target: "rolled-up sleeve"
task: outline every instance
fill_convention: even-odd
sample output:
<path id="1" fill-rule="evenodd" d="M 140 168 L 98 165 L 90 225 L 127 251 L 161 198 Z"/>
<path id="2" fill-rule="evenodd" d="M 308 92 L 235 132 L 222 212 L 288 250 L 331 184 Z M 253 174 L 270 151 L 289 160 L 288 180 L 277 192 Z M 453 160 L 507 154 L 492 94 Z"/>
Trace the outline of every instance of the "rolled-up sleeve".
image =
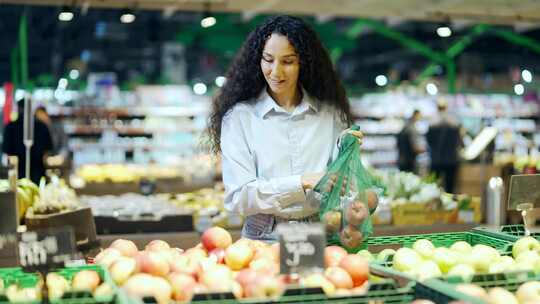
<path id="1" fill-rule="evenodd" d="M 289 205 L 307 200 L 301 184 L 301 175 L 294 175 L 267 179 L 257 178 L 254 155 L 250 149 L 242 121 L 241 113 L 233 111 L 223 119 L 221 134 L 221 146 L 223 177 L 225 188 L 225 207 L 228 211 L 242 214 L 246 216 L 260 213 L 267 214 L 278 214 Z"/>

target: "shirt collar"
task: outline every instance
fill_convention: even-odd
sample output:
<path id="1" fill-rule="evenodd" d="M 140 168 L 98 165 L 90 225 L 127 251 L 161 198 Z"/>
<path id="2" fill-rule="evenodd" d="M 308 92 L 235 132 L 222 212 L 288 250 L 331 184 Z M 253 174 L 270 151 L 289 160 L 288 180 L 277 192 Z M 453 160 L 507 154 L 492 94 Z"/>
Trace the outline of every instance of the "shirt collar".
<path id="1" fill-rule="evenodd" d="M 262 119 L 266 115 L 272 111 L 284 113 L 288 113 L 274 101 L 274 99 L 270 96 L 265 88 L 257 99 L 256 108 L 258 114 Z M 291 115 L 298 115 L 304 113 L 310 109 L 314 111 L 314 112 L 318 112 L 320 106 L 318 102 L 313 98 L 302 88 L 303 97 L 301 102 L 295 109 Z"/>

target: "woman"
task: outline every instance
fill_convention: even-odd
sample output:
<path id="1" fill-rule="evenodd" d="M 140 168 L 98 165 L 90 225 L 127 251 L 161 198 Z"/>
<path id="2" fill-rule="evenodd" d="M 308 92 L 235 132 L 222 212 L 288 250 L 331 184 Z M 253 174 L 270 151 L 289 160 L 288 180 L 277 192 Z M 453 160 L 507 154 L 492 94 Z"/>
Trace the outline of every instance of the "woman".
<path id="1" fill-rule="evenodd" d="M 315 32 L 300 19 L 288 16 L 270 17 L 250 33 L 226 74 L 227 81 L 214 101 L 209 128 L 210 137 L 215 153 L 221 152 L 225 190 L 225 206 L 227 210 L 245 215 L 242 237 L 274 242 L 277 238 L 274 230 L 277 223 L 317 220 L 319 203 L 313 195 L 313 189 L 330 163 L 337 155 L 339 137 L 352 120 L 349 106 L 345 91 L 334 70 L 328 54 Z M 361 140 L 362 132 L 348 131 Z"/>

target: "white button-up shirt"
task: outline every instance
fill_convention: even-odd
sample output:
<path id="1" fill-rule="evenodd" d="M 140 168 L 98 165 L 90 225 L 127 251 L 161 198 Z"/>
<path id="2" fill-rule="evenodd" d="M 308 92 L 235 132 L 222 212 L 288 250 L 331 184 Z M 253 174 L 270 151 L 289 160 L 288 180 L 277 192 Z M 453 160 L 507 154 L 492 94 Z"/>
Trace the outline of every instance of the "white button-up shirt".
<path id="1" fill-rule="evenodd" d="M 257 214 L 269 214 L 287 218 L 302 218 L 318 212 L 319 202 L 310 190 L 304 192 L 301 182 L 301 175 L 308 173 L 324 172 L 333 159 L 338 155 L 337 140 L 346 126 L 340 119 L 337 110 L 330 106 L 321 104 L 310 98 L 305 90 L 301 102 L 291 114 L 277 104 L 265 90 L 253 103 L 238 103 L 225 116 L 222 123 L 221 138 L 223 176 L 225 188 L 225 207 L 228 211 L 242 214 L 246 216 Z"/>

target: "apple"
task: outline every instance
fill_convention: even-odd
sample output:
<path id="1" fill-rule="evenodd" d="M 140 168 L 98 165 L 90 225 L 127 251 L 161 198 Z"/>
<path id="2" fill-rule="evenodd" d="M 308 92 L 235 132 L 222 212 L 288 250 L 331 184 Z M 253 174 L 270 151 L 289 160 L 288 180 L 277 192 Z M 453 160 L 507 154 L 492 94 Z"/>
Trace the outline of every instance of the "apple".
<path id="1" fill-rule="evenodd" d="M 116 284 L 121 285 L 125 283 L 129 277 L 136 273 L 137 269 L 137 262 L 135 258 L 122 257 L 114 262 L 109 269 L 111 276 L 113 280 Z"/>
<path id="2" fill-rule="evenodd" d="M 363 236 L 361 232 L 356 227 L 349 224 L 341 231 L 340 236 L 340 241 L 342 245 L 350 249 L 359 247 L 362 243 L 363 239 Z"/>
<path id="3" fill-rule="evenodd" d="M 503 288 L 499 287 L 495 287 L 495 288 L 490 289 L 488 293 L 488 302 L 491 304 L 519 304 L 518 300 L 517 299 L 514 295 L 514 294 L 507 290 Z"/>
<path id="4" fill-rule="evenodd" d="M 157 276 L 163 276 L 167 275 L 170 271 L 170 267 L 168 261 L 163 255 L 158 252 L 150 251 L 142 251 L 136 256 L 137 266 L 138 271 L 151 274 Z"/>
<path id="5" fill-rule="evenodd" d="M 227 249 L 232 243 L 232 237 L 228 231 L 220 227 L 212 227 L 203 232 L 201 238 L 201 242 L 205 249 L 209 252 L 217 248 Z"/>
<path id="6" fill-rule="evenodd" d="M 215 260 L 216 262 L 217 263 L 222 264 L 224 263 L 225 255 L 225 249 L 221 248 L 216 248 L 209 252 L 209 257 Z"/>
<path id="7" fill-rule="evenodd" d="M 416 271 L 417 276 L 418 280 L 423 281 L 430 278 L 433 278 L 442 276 L 442 272 L 437 263 L 433 261 L 429 260 L 427 261 L 423 261 L 418 267 L 415 271 Z"/>
<path id="8" fill-rule="evenodd" d="M 398 251 L 394 254 L 393 263 L 393 267 L 398 270 L 403 272 L 407 272 L 419 266 L 422 261 L 421 256 L 417 252 L 410 248 L 403 247 L 397 250 Z"/>
<path id="9" fill-rule="evenodd" d="M 334 292 L 333 296 L 336 297 L 348 297 L 352 295 L 352 294 L 351 290 L 347 289 L 336 289 Z"/>
<path id="10" fill-rule="evenodd" d="M 360 200 L 355 200 L 357 201 L 354 201 L 347 207 L 346 212 L 346 219 L 348 224 L 351 225 L 356 226 L 360 226 L 363 222 L 369 215 L 369 211 L 367 207 L 367 204 Z"/>
<path id="11" fill-rule="evenodd" d="M 391 256 L 395 255 L 396 251 L 396 250 L 389 248 L 387 248 L 378 253 L 376 260 L 379 261 L 383 262 L 386 261 L 389 256 Z"/>
<path id="12" fill-rule="evenodd" d="M 122 255 L 120 251 L 116 249 L 112 248 L 107 248 L 99 253 L 95 258 L 95 263 L 104 266 L 105 268 L 109 268 L 109 266 L 116 260 L 123 256 Z"/>
<path id="13" fill-rule="evenodd" d="M 66 291 L 70 289 L 70 283 L 64 277 L 57 273 L 52 272 L 47 274 L 46 279 L 46 283 L 50 299 L 57 299 L 61 298 Z M 3 285 L 3 280 L 0 280 L 0 281 Z"/>
<path id="14" fill-rule="evenodd" d="M 97 287 L 94 291 L 93 296 L 94 298 L 107 297 L 113 297 L 115 293 L 114 287 L 111 284 L 107 283 L 103 283 Z"/>
<path id="15" fill-rule="evenodd" d="M 267 258 L 261 258 L 256 260 L 252 260 L 249 265 L 249 268 L 261 273 L 263 273 L 271 275 L 275 275 L 279 274 L 280 269 L 279 264 L 272 260 Z"/>
<path id="16" fill-rule="evenodd" d="M 530 281 L 532 282 L 527 282 L 521 285 L 518 289 L 516 293 L 517 298 L 521 304 L 529 301 L 538 303 L 540 300 L 540 282 L 538 281 Z"/>
<path id="17" fill-rule="evenodd" d="M 455 290 L 462 293 L 470 296 L 476 298 L 486 300 L 488 295 L 485 289 L 477 285 L 468 283 L 464 283 L 456 285 Z"/>
<path id="18" fill-rule="evenodd" d="M 349 273 L 353 281 L 353 286 L 356 287 L 361 285 L 368 280 L 369 272 L 369 265 L 367 259 L 355 254 L 350 254 L 343 258 L 340 263 L 339 266 Z"/>
<path id="19" fill-rule="evenodd" d="M 472 249 L 471 245 L 468 243 L 464 241 L 458 241 L 451 245 L 450 250 L 461 253 L 466 254 L 470 253 Z"/>
<path id="20" fill-rule="evenodd" d="M 99 285 L 101 280 L 98 273 L 96 271 L 88 270 L 82 270 L 75 274 L 72 280 L 72 288 L 75 290 L 88 290 L 92 291 L 96 289 Z"/>
<path id="21" fill-rule="evenodd" d="M 351 288 L 351 293 L 354 295 L 364 295 L 368 292 L 369 286 L 369 281 L 365 281 L 362 285 L 355 287 L 352 290 Z"/>
<path id="22" fill-rule="evenodd" d="M 165 304 L 169 303 L 172 295 L 172 289 L 168 281 L 163 278 L 154 276 L 144 273 L 138 273 L 131 277 L 122 287 L 128 295 L 141 299 L 145 297 L 154 297 L 158 304 Z"/>
<path id="23" fill-rule="evenodd" d="M 235 280 L 245 289 L 246 289 L 248 285 L 256 280 L 260 275 L 261 274 L 254 270 L 249 268 L 248 268 L 240 270 L 237 274 L 236 273 Z"/>
<path id="24" fill-rule="evenodd" d="M 254 256 L 254 252 L 252 248 L 244 243 L 235 243 L 227 248 L 225 252 L 225 264 L 233 270 L 240 270 L 248 266 Z"/>
<path id="25" fill-rule="evenodd" d="M 187 274 L 181 273 L 171 273 L 167 278 L 172 288 L 172 298 L 177 301 L 190 301 L 193 295 L 192 290 L 196 283 L 197 283 L 195 279 L 191 276 Z"/>
<path id="26" fill-rule="evenodd" d="M 127 257 L 134 257 L 138 254 L 138 249 L 134 242 L 130 241 L 131 240 L 120 239 L 116 239 L 109 247 L 109 248 L 113 248 L 118 250 L 121 254 Z"/>
<path id="27" fill-rule="evenodd" d="M 376 192 L 372 190 L 368 190 L 364 193 L 366 193 L 366 198 L 369 210 L 372 212 L 378 207 L 379 200 L 378 196 Z"/>
<path id="28" fill-rule="evenodd" d="M 169 244 L 166 242 L 162 240 L 154 240 L 152 241 L 146 245 L 145 250 L 150 251 L 166 251 L 170 249 L 171 248 Z"/>
<path id="29" fill-rule="evenodd" d="M 491 247 L 482 244 L 478 244 L 473 247 L 468 259 L 469 263 L 474 267 L 476 271 L 481 272 L 489 272 L 489 265 L 493 263 L 500 258 L 499 252 L 495 249 Z"/>
<path id="30" fill-rule="evenodd" d="M 443 273 L 447 273 L 454 265 L 458 264 L 458 254 L 444 247 L 439 247 L 434 250 L 432 258 L 439 266 L 441 270 Z"/>
<path id="31" fill-rule="evenodd" d="M 300 284 L 301 286 L 310 287 L 321 287 L 326 295 L 333 295 L 336 289 L 335 287 L 323 274 L 319 273 L 312 273 L 305 278 L 300 280 Z"/>
<path id="32" fill-rule="evenodd" d="M 223 292 L 230 291 L 231 287 L 230 283 L 233 276 L 231 271 L 226 265 L 217 264 L 216 265 L 200 273 L 199 282 L 203 284 L 210 290 L 216 292 Z"/>
<path id="33" fill-rule="evenodd" d="M 527 236 L 521 238 L 517 240 L 513 246 L 512 253 L 513 253 L 513 257 L 516 258 L 522 253 L 527 251 L 531 251 L 540 252 L 540 242 L 533 237 L 531 236 Z"/>
<path id="34" fill-rule="evenodd" d="M 475 269 L 470 265 L 466 264 L 458 264 L 454 266 L 447 272 L 448 276 L 457 276 L 461 277 L 463 281 L 469 281 L 473 277 L 475 273 Z"/>
<path id="35" fill-rule="evenodd" d="M 196 247 L 194 247 L 185 251 L 184 254 L 191 258 L 203 258 L 208 256 L 208 255 L 205 249 Z"/>
<path id="36" fill-rule="evenodd" d="M 348 272 L 343 269 L 339 267 L 330 267 L 325 270 L 324 274 L 327 279 L 338 289 L 349 289 L 353 288 L 353 281 L 351 277 Z"/>
<path id="37" fill-rule="evenodd" d="M 520 262 L 534 264 L 536 261 L 540 259 L 540 258 L 539 254 L 535 251 L 523 251 L 525 252 L 521 252 L 515 259 L 516 263 L 522 263 Z"/>
<path id="38" fill-rule="evenodd" d="M 260 276 L 246 286 L 245 293 L 246 297 L 251 298 L 278 298 L 284 293 L 285 287 L 283 283 L 279 278 L 271 276 Z"/>
<path id="39" fill-rule="evenodd" d="M 338 246 L 333 245 L 331 246 L 327 246 L 324 251 L 324 255 L 325 267 L 338 266 L 343 258 L 347 256 L 348 255 L 347 251 L 343 248 Z"/>
<path id="40" fill-rule="evenodd" d="M 365 249 L 357 252 L 357 255 L 361 256 L 367 259 L 369 263 L 370 262 L 375 260 L 374 256 L 367 250 Z"/>
<path id="41" fill-rule="evenodd" d="M 323 221 L 325 225 L 327 234 L 328 233 L 334 233 L 338 232 L 341 226 L 341 221 L 342 217 L 341 212 L 337 211 L 330 211 L 323 215 Z"/>
<path id="42" fill-rule="evenodd" d="M 413 244 L 412 248 L 419 254 L 424 258 L 428 259 L 429 257 L 430 259 L 433 254 L 435 249 L 435 247 L 431 241 L 426 239 L 419 239 Z"/>

